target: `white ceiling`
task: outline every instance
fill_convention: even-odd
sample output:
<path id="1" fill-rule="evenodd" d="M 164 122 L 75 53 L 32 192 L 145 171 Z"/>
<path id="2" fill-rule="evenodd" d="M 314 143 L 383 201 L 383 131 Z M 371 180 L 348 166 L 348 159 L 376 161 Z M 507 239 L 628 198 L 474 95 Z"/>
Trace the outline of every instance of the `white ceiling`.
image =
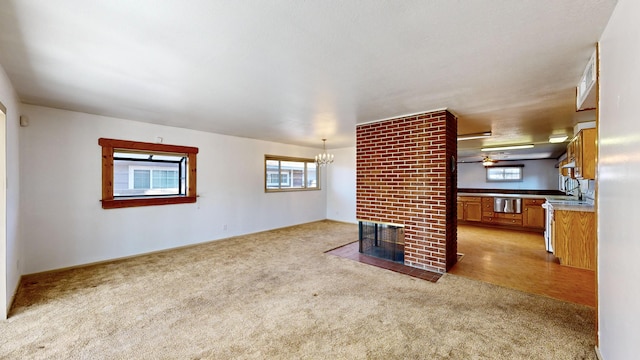
<path id="1" fill-rule="evenodd" d="M 459 134 L 491 130 L 495 136 L 488 140 L 459 142 L 461 157 L 476 155 L 481 144 L 546 143 L 549 133 L 569 133 L 576 122 L 595 119 L 594 111 L 575 112 L 575 87 L 617 1 L 613 0 L 400 0 L 299 1 L 295 0 L 188 0 L 121 0 L 99 1 L 73 0 L 0 0 L 0 64 L 4 67 L 23 102 L 90 113 L 278 142 L 321 147 L 321 138 L 328 138 L 327 148 L 355 146 L 355 124 L 446 107 L 459 117 Z M 558 156 L 558 147 L 540 152 Z"/>

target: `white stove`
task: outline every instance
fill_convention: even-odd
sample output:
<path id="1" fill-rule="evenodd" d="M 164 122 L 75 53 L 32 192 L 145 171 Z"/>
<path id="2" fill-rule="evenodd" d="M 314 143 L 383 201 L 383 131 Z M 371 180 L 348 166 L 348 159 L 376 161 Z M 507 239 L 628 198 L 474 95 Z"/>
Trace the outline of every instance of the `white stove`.
<path id="1" fill-rule="evenodd" d="M 553 219 L 553 203 L 548 200 L 542 204 L 542 208 L 546 209 L 545 228 L 544 234 L 545 244 L 546 251 L 552 253 L 553 251 L 551 233 L 551 227 Z"/>

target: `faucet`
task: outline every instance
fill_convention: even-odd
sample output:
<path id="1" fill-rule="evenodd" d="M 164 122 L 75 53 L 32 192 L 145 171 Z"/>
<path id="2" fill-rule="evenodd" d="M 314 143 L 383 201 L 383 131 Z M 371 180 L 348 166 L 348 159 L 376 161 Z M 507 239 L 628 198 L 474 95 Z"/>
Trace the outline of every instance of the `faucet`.
<path id="1" fill-rule="evenodd" d="M 580 183 L 578 179 L 576 179 L 577 184 L 578 184 L 576 188 L 577 189 L 578 199 L 580 201 L 584 200 L 583 199 L 583 195 Z"/>

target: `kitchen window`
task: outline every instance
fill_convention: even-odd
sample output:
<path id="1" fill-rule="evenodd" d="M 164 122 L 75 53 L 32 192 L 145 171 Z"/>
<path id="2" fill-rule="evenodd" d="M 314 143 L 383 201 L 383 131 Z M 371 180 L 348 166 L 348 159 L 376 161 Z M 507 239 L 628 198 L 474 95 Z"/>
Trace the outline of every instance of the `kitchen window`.
<path id="1" fill-rule="evenodd" d="M 308 190 L 319 190 L 319 174 L 317 166 L 314 159 L 298 158 L 270 155 L 265 155 L 265 192 L 293 191 Z"/>
<path id="2" fill-rule="evenodd" d="M 199 148 L 181 146 L 100 138 L 99 143 L 102 147 L 102 207 L 106 209 L 116 208 L 187 203 L 192 203 L 196 201 L 196 156 Z"/>
<path id="3" fill-rule="evenodd" d="M 492 166 L 486 167 L 486 178 L 487 182 L 519 182 L 523 180 L 523 169 L 524 165 L 504 165 L 502 166 Z"/>

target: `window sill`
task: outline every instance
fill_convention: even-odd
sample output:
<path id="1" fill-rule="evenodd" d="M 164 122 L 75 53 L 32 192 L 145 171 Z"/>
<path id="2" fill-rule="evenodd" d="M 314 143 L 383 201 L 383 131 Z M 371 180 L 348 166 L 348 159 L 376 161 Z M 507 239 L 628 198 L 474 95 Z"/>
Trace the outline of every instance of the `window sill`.
<path id="1" fill-rule="evenodd" d="M 295 188 L 293 189 L 266 189 L 265 192 L 266 193 L 289 192 L 302 191 L 313 191 L 322 190 L 319 188 Z"/>
<path id="2" fill-rule="evenodd" d="M 172 197 L 139 198 L 118 199 L 108 200 L 102 200 L 102 209 L 108 209 L 132 207 L 151 206 L 175 204 L 194 203 L 196 202 L 196 197 L 178 196 Z"/>

